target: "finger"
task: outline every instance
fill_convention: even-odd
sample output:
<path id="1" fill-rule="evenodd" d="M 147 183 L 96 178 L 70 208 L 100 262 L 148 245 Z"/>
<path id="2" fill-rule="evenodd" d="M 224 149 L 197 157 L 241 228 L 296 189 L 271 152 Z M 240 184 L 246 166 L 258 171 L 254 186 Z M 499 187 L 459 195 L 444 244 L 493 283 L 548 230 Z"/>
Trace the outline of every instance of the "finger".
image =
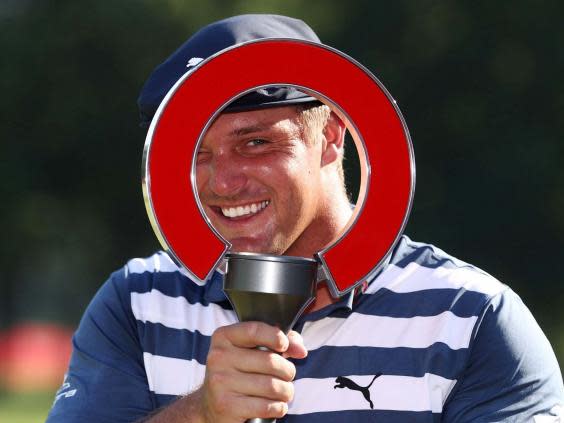
<path id="1" fill-rule="evenodd" d="M 273 376 L 285 381 L 289 381 L 293 380 L 296 374 L 296 368 L 294 364 L 282 356 L 276 353 L 257 350 L 252 350 L 244 349 L 237 354 L 236 359 L 233 363 L 234 368 L 242 372 L 249 373 L 253 373 Z"/>
<path id="2" fill-rule="evenodd" d="M 254 397 L 266 399 L 274 401 L 288 402 L 292 400 L 294 395 L 294 385 L 290 382 L 284 381 L 274 377 L 265 375 L 234 372 L 226 372 L 224 373 L 216 373 L 208 375 L 208 382 L 209 389 L 217 395 L 222 396 L 227 392 L 245 397 Z"/>
<path id="3" fill-rule="evenodd" d="M 288 338 L 280 329 L 261 322 L 242 322 L 217 329 L 212 338 L 212 343 L 215 336 L 215 341 L 225 346 L 225 343 L 239 347 L 248 348 L 254 348 L 258 346 L 262 346 L 274 351 L 282 353 L 288 348 L 289 344 Z"/>
<path id="4" fill-rule="evenodd" d="M 296 371 L 295 365 L 277 353 L 255 349 L 232 347 L 215 347 L 210 349 L 207 358 L 206 367 L 211 370 L 221 372 L 235 370 L 239 372 L 260 374 L 272 376 L 287 381 L 291 381 L 295 377 Z"/>
<path id="5" fill-rule="evenodd" d="M 288 411 L 288 404 L 285 402 L 268 400 L 263 398 L 251 397 L 246 397 L 243 403 L 239 407 L 243 409 L 243 411 L 240 415 L 243 419 L 264 418 L 273 418 L 278 419 L 284 417 Z"/>
<path id="6" fill-rule="evenodd" d="M 283 353 L 283 357 L 287 358 L 302 359 L 307 356 L 308 352 L 304 344 L 303 338 L 299 333 L 291 330 L 288 334 L 289 344 L 288 349 Z"/>
<path id="7" fill-rule="evenodd" d="M 260 397 L 247 396 L 233 393 L 224 393 L 220 395 L 216 395 L 209 393 L 204 401 L 205 414 L 209 419 L 206 421 L 219 422 L 224 422 L 243 421 L 254 418 L 282 418 L 288 412 L 288 406 L 286 402 L 272 400 Z"/>
<path id="8" fill-rule="evenodd" d="M 254 407 L 257 411 L 249 414 L 246 418 L 253 418 L 257 417 L 262 418 L 272 418 L 276 419 L 283 418 L 287 414 L 288 410 L 288 404 L 285 402 L 275 402 L 261 399 L 257 399 Z"/>

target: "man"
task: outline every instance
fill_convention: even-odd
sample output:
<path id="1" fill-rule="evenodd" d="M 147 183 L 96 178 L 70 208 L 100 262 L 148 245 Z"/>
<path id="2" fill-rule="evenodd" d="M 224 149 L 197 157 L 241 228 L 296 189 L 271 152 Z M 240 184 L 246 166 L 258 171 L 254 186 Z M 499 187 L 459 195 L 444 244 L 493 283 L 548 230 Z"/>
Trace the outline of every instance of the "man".
<path id="1" fill-rule="evenodd" d="M 74 350 L 67 377 L 55 400 L 48 422 L 243 422 L 253 417 L 278 418 L 286 422 L 465 421 L 560 421 L 564 401 L 561 375 L 551 347 L 525 306 L 510 289 L 482 271 L 452 257 L 431 245 L 416 243 L 403 236 L 384 270 L 361 289 L 341 299 L 332 299 L 325 286 L 320 284 L 315 302 L 287 336 L 276 328 L 257 322 L 239 323 L 221 289 L 222 275 L 219 271 L 203 285 L 196 283 L 162 251 L 147 259 L 134 259 L 109 279 L 90 304 L 73 339 Z M 206 132 L 197 160 L 197 187 L 203 206 L 214 226 L 233 244 L 233 250 L 309 257 L 337 238 L 352 215 L 342 178 L 344 124 L 327 107 L 305 94 L 284 88 L 254 91 L 231 104 Z M 233 44 L 263 37 L 287 37 L 320 42 L 303 22 L 281 16 L 245 15 L 218 22 L 199 31 L 154 72 L 141 93 L 140 108 L 146 125 L 169 88 L 193 63 Z M 280 354 L 255 349 L 262 345 Z"/>

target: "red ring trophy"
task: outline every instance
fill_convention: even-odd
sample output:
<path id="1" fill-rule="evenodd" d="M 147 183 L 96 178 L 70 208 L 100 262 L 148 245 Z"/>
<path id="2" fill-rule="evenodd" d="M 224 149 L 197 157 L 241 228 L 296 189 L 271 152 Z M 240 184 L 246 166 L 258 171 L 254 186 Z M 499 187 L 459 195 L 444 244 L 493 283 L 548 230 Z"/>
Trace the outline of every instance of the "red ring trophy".
<path id="1" fill-rule="evenodd" d="M 226 260 L 227 266 L 224 282 L 224 290 L 240 321 L 258 320 L 277 326 L 288 332 L 304 310 L 315 298 L 317 281 L 325 280 L 334 298 L 343 296 L 377 274 L 386 263 L 406 224 L 413 199 L 415 180 L 415 169 L 412 145 L 406 125 L 396 103 L 379 80 L 358 62 L 343 53 L 324 45 L 289 39 L 263 39 L 241 44 L 224 50 L 208 58 L 186 74 L 173 86 L 159 107 L 151 124 L 146 140 L 143 158 L 143 190 L 147 211 L 154 231 L 163 247 L 178 264 L 197 280 L 204 281 Z M 350 131 L 359 153 L 361 168 L 360 196 L 351 222 L 339 240 L 310 257 L 276 256 L 230 250 L 231 244 L 219 234 L 203 211 L 195 184 L 195 158 L 203 136 L 214 120 L 231 101 L 257 89 L 274 86 L 292 86 L 331 105 Z M 275 422 L 275 419 L 255 418 L 247 421 L 253 423 Z M 194 98 L 198 98 L 198 107 L 191 107 Z M 224 72 L 235 68 L 239 72 Z M 350 265 L 352 256 L 356 265 Z"/>

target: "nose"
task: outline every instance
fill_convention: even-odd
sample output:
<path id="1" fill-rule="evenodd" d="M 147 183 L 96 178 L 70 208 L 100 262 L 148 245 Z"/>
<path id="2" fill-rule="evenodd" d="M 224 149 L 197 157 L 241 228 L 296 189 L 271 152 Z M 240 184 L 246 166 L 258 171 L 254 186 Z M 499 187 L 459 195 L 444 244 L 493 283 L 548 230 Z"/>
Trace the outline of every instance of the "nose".
<path id="1" fill-rule="evenodd" d="M 215 157 L 210 165 L 208 184 L 210 190 L 218 196 L 227 197 L 231 197 L 240 193 L 246 186 L 248 179 L 245 172 L 245 166 L 237 161 L 234 155 L 226 155 L 220 154 Z"/>

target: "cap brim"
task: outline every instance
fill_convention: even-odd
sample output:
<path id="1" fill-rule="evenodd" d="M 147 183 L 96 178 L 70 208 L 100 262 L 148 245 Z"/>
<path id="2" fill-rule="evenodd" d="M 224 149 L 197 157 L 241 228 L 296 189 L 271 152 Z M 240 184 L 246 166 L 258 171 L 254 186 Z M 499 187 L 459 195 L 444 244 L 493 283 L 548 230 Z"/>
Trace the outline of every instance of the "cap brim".
<path id="1" fill-rule="evenodd" d="M 271 101 L 259 103 L 238 104 L 237 102 L 232 103 L 225 108 L 222 112 L 231 113 L 249 111 L 262 109 L 295 105 L 309 103 L 318 103 L 319 105 L 323 104 L 321 101 L 313 97 L 305 97 L 292 99 Z"/>

